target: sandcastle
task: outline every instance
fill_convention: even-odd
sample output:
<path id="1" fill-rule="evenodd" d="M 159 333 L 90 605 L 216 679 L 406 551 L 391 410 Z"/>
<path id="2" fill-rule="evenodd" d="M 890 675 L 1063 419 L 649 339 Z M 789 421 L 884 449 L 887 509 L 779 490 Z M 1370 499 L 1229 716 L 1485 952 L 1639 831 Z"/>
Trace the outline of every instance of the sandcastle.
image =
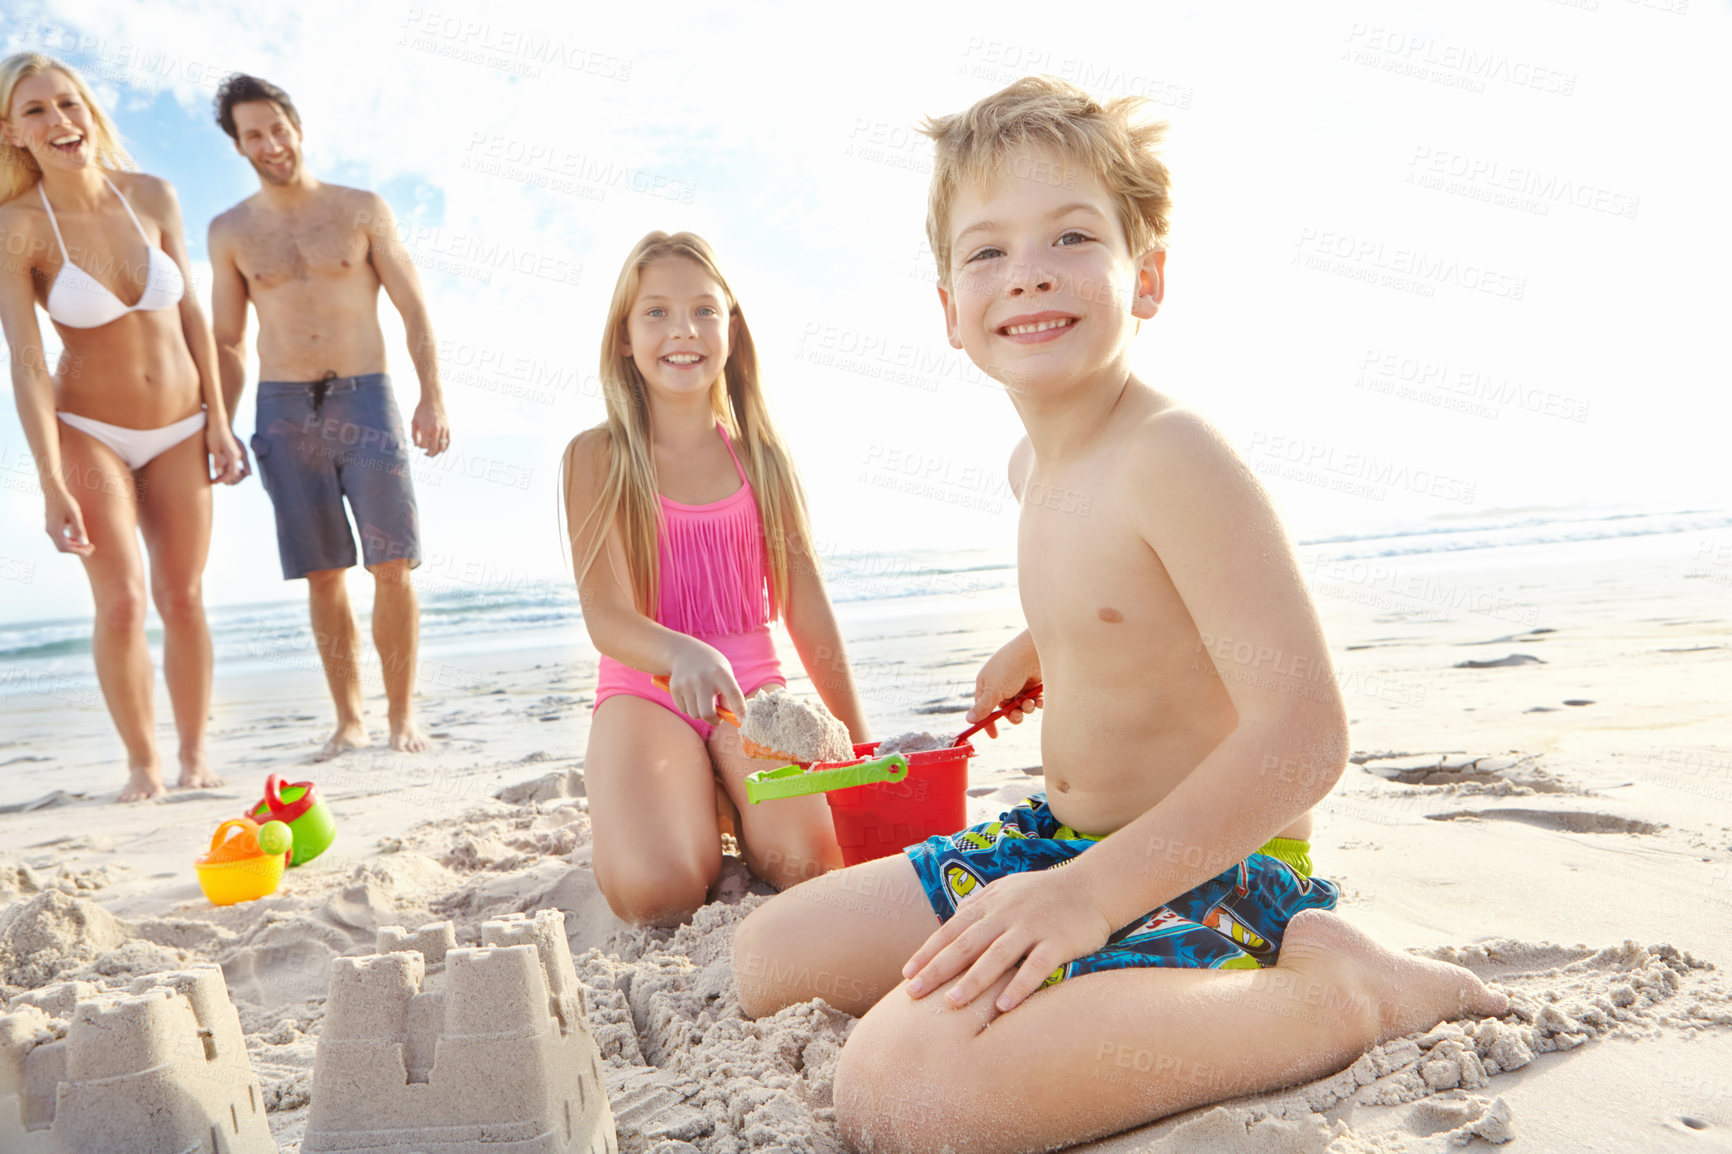
<path id="1" fill-rule="evenodd" d="M 301 1148 L 304 1154 L 411 1154 L 617 1154 L 618 1143 L 596 1045 L 559 910 L 541 910 L 532 920 L 521 914 L 482 923 L 482 947 L 457 949 L 451 922 L 433 923 L 410 935 L 398 926 L 379 929 L 375 955 L 334 960 L 324 1023 L 315 1056 L 310 1112 Z"/>
<path id="2" fill-rule="evenodd" d="M 122 1151 L 138 1154 L 276 1154 L 257 1080 L 247 1056 L 239 1019 L 218 966 L 207 965 L 137 978 L 128 990 L 104 990 L 89 981 L 66 982 L 18 994 L 0 1019 L 0 1149 L 9 1154 L 67 1154 L 91 1151 Z"/>

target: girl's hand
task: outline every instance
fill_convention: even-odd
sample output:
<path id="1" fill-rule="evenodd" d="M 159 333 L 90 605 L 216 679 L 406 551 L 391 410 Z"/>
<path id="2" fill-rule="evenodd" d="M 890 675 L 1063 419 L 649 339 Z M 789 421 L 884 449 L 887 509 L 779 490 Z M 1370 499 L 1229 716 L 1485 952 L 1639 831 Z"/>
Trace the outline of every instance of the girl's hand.
<path id="1" fill-rule="evenodd" d="M 238 482 L 251 472 L 245 452 L 229 428 L 220 424 L 207 421 L 205 438 L 210 467 L 210 477 L 211 481 L 232 485 Z"/>
<path id="2" fill-rule="evenodd" d="M 971 725 L 998 709 L 1003 703 L 1015 697 L 1040 680 L 1040 670 L 1033 645 L 1025 631 L 1002 647 L 986 662 L 977 676 L 974 702 L 966 716 Z M 1021 708 L 1006 715 L 1005 720 L 1018 725 L 1044 702 L 1044 696 L 1037 696 Z M 996 721 L 984 727 L 989 737 L 997 738 Z"/>
<path id="3" fill-rule="evenodd" d="M 966 1006 L 1012 968 L 1017 973 L 995 1002 L 998 1012 L 1008 1012 L 1039 988 L 1056 969 L 1105 945 L 1114 928 L 1092 902 L 1085 876 L 1068 869 L 1052 869 L 1000 877 L 963 901 L 949 920 L 929 937 L 903 968 L 910 996 L 918 999 L 959 974 L 965 975 L 945 994 L 954 1009 Z"/>
<path id="4" fill-rule="evenodd" d="M 46 514 L 44 527 L 58 550 L 89 557 L 95 548 L 87 537 L 80 507 L 76 499 L 63 486 L 56 486 L 45 493 Z"/>
<path id="5" fill-rule="evenodd" d="M 724 705 L 743 719 L 745 712 L 744 697 L 725 657 L 713 647 L 695 639 L 689 639 L 675 655 L 669 675 L 669 692 L 677 708 L 689 716 L 700 718 L 713 726 L 721 723 L 716 710 L 716 700 L 719 694 Z"/>

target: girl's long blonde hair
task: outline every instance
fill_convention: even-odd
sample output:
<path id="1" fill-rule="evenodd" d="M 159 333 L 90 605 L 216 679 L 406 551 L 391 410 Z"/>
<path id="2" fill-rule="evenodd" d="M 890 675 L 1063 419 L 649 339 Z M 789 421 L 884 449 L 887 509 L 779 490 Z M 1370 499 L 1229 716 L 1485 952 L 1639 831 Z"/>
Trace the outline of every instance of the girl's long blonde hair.
<path id="1" fill-rule="evenodd" d="M 120 134 L 83 78 L 74 68 L 52 57 L 32 52 L 21 52 L 0 60 L 0 121 L 11 117 L 17 86 L 26 79 L 47 71 L 59 71 L 68 78 L 89 111 L 94 130 L 92 141 L 98 166 L 113 171 L 135 171 L 137 166 L 120 142 Z M 4 203 L 27 191 L 40 180 L 41 170 L 27 148 L 0 141 L 0 203 Z"/>
<path id="2" fill-rule="evenodd" d="M 579 587 L 617 524 L 621 531 L 631 588 L 639 611 L 653 618 L 659 605 L 658 539 L 661 512 L 651 445 L 650 411 L 646 384 L 632 357 L 625 352 L 627 314 L 637 299 L 643 270 L 654 261 L 675 257 L 693 261 L 722 288 L 730 320 L 730 357 L 710 393 L 711 410 L 733 440 L 752 489 L 764 533 L 772 619 L 780 616 L 788 600 L 790 549 L 803 558 L 810 553 L 810 530 L 804 498 L 790 455 L 770 419 L 760 385 L 758 359 L 745 316 L 708 243 L 695 234 L 652 231 L 634 246 L 623 267 L 608 310 L 600 359 L 600 377 L 607 417 L 596 430 L 608 448 L 605 478 L 595 503 L 569 536 Z M 561 469 L 569 522 L 575 522 L 579 511 L 569 507 L 572 477 L 580 434 L 567 448 Z M 580 557 L 577 546 L 588 535 Z"/>

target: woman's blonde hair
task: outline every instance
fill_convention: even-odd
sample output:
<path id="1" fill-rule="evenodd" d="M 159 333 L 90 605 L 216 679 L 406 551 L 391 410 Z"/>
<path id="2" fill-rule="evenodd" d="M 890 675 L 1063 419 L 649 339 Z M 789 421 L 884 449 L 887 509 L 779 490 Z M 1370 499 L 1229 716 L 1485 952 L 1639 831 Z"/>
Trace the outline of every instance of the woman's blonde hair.
<path id="1" fill-rule="evenodd" d="M 1007 171 L 1023 176 L 1038 170 L 1026 166 L 1031 150 L 1049 149 L 1094 173 L 1112 198 L 1133 259 L 1153 247 L 1165 247 L 1172 207 L 1170 174 L 1158 151 L 1167 130 L 1166 122 L 1145 118 L 1146 99 L 1130 95 L 1099 103 L 1076 85 L 1054 77 L 1033 75 L 1021 78 L 960 113 L 928 118 L 918 129 L 935 143 L 934 167 L 929 189 L 928 236 L 941 284 L 951 285 L 950 225 L 954 200 L 965 185 L 987 185 Z"/>
<path id="2" fill-rule="evenodd" d="M 121 143 L 120 134 L 83 78 L 74 68 L 54 58 L 39 53 L 22 52 L 0 60 L 0 121 L 11 118 L 17 86 L 34 75 L 56 70 L 67 77 L 89 111 L 94 130 L 93 141 L 97 165 L 112 171 L 135 171 L 137 166 Z M 0 203 L 4 203 L 27 191 L 40 180 L 40 168 L 26 148 L 0 141 Z"/>
<path id="3" fill-rule="evenodd" d="M 658 536 L 662 517 L 651 445 L 650 410 L 646 383 L 632 357 L 625 352 L 627 315 L 637 299 L 644 268 L 661 259 L 682 258 L 697 264 L 722 290 L 730 321 L 730 354 L 710 393 L 711 410 L 735 443 L 759 513 L 765 541 L 771 618 L 779 617 L 788 601 L 790 551 L 804 559 L 810 552 L 810 530 L 803 493 L 788 451 L 770 419 L 760 385 L 758 359 L 745 316 L 708 243 L 693 233 L 652 232 L 642 238 L 627 257 L 609 306 L 600 358 L 600 375 L 607 422 L 571 441 L 561 465 L 568 520 L 578 526 L 569 534 L 579 587 L 617 523 L 621 531 L 631 588 L 639 610 L 653 619 L 659 605 Z M 595 503 L 579 523 L 570 503 L 579 440 L 598 435 L 606 445 L 606 473 Z"/>

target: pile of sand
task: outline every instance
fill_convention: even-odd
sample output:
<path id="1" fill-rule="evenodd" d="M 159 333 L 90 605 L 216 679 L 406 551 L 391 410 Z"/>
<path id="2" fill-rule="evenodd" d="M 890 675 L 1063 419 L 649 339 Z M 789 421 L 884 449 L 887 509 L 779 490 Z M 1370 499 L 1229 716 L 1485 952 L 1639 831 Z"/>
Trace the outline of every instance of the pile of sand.
<path id="1" fill-rule="evenodd" d="M 895 753 L 909 754 L 940 749 L 950 745 L 952 740 L 939 737 L 928 732 L 910 732 L 900 734 L 880 742 L 875 752 L 879 757 Z"/>
<path id="2" fill-rule="evenodd" d="M 742 739 L 785 755 L 788 760 L 801 763 L 847 761 L 854 757 L 848 729 L 819 703 L 804 701 L 778 686 L 772 686 L 749 699 L 741 730 Z"/>

